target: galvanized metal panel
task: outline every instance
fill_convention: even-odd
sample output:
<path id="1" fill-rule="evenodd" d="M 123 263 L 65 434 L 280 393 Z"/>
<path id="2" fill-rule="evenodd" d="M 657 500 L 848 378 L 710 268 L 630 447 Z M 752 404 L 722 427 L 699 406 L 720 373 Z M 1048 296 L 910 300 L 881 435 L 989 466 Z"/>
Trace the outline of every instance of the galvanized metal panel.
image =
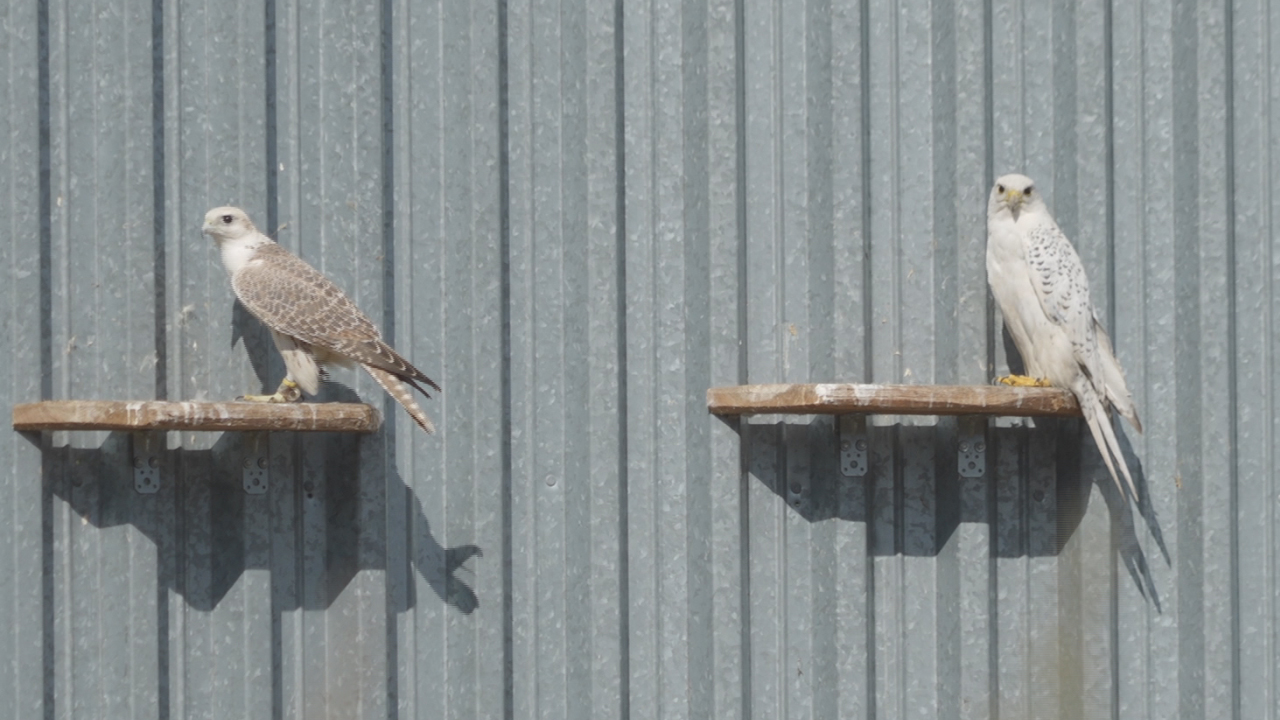
<path id="1" fill-rule="evenodd" d="M 510 606 L 496 590 L 507 583 L 510 554 L 504 535 L 510 497 L 505 417 L 502 277 L 504 252 L 499 213 L 499 37 L 497 8 L 478 5 L 397 3 L 390 21 L 394 98 L 390 155 L 394 176 L 394 290 L 395 344 L 409 351 L 445 389 L 431 409 L 439 420 L 440 436 L 428 439 L 410 422 L 398 421 L 393 463 L 402 482 L 388 484 L 387 583 L 397 629 L 390 641 L 388 689 L 399 717 L 502 717 L 512 703 L 507 679 Z"/>
<path id="2" fill-rule="evenodd" d="M 1225 3 L 1209 3 L 1198 9 L 1195 25 L 1197 94 L 1204 99 L 1204 109 L 1183 106 L 1188 118 L 1195 117 L 1196 155 L 1183 161 L 1197 170 L 1198 186 L 1186 198 L 1197 206 L 1199 237 L 1184 240 L 1189 267 L 1200 267 L 1195 291 L 1197 299 L 1177 353 L 1199 360 L 1190 390 L 1199 394 L 1192 406 L 1200 420 L 1184 423 L 1183 436 L 1197 452 L 1192 463 L 1175 459 L 1174 482 L 1187 492 L 1178 509 L 1177 531 L 1189 541 L 1176 570 L 1180 616 L 1178 687 L 1185 713 L 1228 717 L 1233 711 L 1233 650 L 1235 639 L 1231 593 L 1221 591 L 1233 585 L 1232 547 L 1222 529 L 1233 526 L 1233 467 L 1236 456 L 1232 411 L 1236 398 L 1232 306 L 1227 300 L 1233 294 L 1232 244 L 1225 241 L 1232 231 L 1231 191 L 1221 180 L 1232 172 L 1228 140 L 1233 130 L 1229 36 L 1217 29 L 1227 18 Z M 1210 481 L 1188 484 L 1185 468 Z M 1150 453 L 1152 447 L 1149 440 L 1138 447 Z M 1131 347 L 1129 359 L 1138 355 Z"/>
<path id="3" fill-rule="evenodd" d="M 625 647 L 625 540 L 621 452 L 623 412 L 619 315 L 622 251 L 617 185 L 619 136 L 616 94 L 616 13 L 578 3 L 529 3 L 507 7 L 509 211 L 509 313 L 511 572 L 508 587 L 514 670 L 511 714 L 543 717 L 591 717 L 621 713 L 626 693 L 623 656 L 607 649 Z"/>
<path id="4" fill-rule="evenodd" d="M 45 17 L 33 3 L 14 2 L 0 3 L 0 106 L 0 195 L 0 323 L 0 355 L 9 360 L 0 377 L 0 407 L 45 398 L 51 393 L 45 303 L 49 244 L 41 219 L 46 198 L 41 192 L 42 143 L 40 90 L 42 70 L 38 62 Z M 47 447 L 46 435 L 10 433 L 0 444 L 0 507 L 5 507 L 5 532 L 0 555 L 0 653 L 11 659 L 0 672 L 0 692 L 15 715 L 38 716 L 53 709 L 49 689 L 52 669 L 48 663 L 52 618 L 46 611 L 52 567 L 46 548 L 46 535 L 52 512 L 52 495 L 43 479 L 42 448 Z"/>
<path id="5" fill-rule="evenodd" d="M 133 491 L 133 439 L 123 434 L 15 436 L 4 451 L 4 486 L 14 512 L 0 569 L 0 643 L 17 660 L 1 684 L 21 712 L 63 716 L 696 717 L 1280 716 L 1276 454 L 1277 326 L 1277 80 L 1270 59 L 1280 26 L 1266 2 L 1140 3 L 725 2 L 454 4 L 239 1 L 231 8 L 196 2 L 5 5 L 0 254 L 9 304 L 0 346 L 14 361 L 0 392 L 11 403 L 45 397 L 227 397 L 275 386 L 284 370 L 264 330 L 234 305 L 222 267 L 195 227 L 208 207 L 230 201 L 338 282 L 446 392 L 426 404 L 442 431 L 428 438 L 364 375 L 339 372 L 322 397 L 380 401 L 388 424 L 373 438 L 174 434 L 162 451 L 159 493 Z M 1147 427 L 1144 435 L 1122 428 L 1149 502 L 1127 509 L 1078 421 L 997 421 L 986 428 L 986 477 L 960 478 L 955 447 L 971 421 L 879 418 L 868 428 L 870 474 L 842 476 L 836 418 L 724 420 L 705 414 L 706 386 L 775 381 L 985 382 L 1010 364 L 985 285 L 985 200 L 994 174 L 1028 172 L 1079 249 Z M 261 441 L 269 464 L 267 494 L 244 494 L 240 470 Z"/>
<path id="6" fill-rule="evenodd" d="M 154 392 L 156 363 L 154 189 L 151 102 L 152 94 L 151 3 L 49 3 L 47 45 L 39 50 L 47 52 L 48 184 L 50 236 L 51 364 L 53 397 L 148 397 Z M 46 653 L 51 712 L 78 713 L 81 707 L 120 717 L 153 714 L 160 703 L 157 592 L 133 594 L 133 587 L 156 588 L 160 567 L 148 557 L 155 549 L 145 533 L 155 500 L 133 492 L 128 436 L 96 433 L 70 437 L 61 432 L 52 439 L 66 458 L 58 463 L 46 452 L 55 502 L 45 530 L 53 535 L 43 548 L 53 556 L 44 600 L 52 605 L 47 633 L 66 639 L 61 652 Z"/>
<path id="7" fill-rule="evenodd" d="M 630 712 L 641 716 L 738 717 L 744 711 L 747 638 L 744 631 L 745 570 L 739 544 L 744 518 L 738 440 L 731 428 L 702 415 L 699 389 L 716 380 L 739 383 L 742 371 L 739 350 L 741 233 L 735 19 L 730 4 L 688 5 L 656 3 L 625 7 L 626 178 L 627 504 L 628 523 Z"/>
<path id="8" fill-rule="evenodd" d="M 742 90 L 737 41 L 740 24 L 733 3 L 721 1 L 686 9 L 681 53 L 683 154 L 669 165 L 639 165 L 649 176 L 638 184 L 628 179 L 628 218 L 649 215 L 649 206 L 631 201 L 633 190 L 664 183 L 662 175 L 681 165 L 686 187 L 682 200 L 685 219 L 683 244 L 678 237 L 652 243 L 655 251 L 640 259 L 660 266 L 692 238 L 706 238 L 693 252 L 687 250 L 676 303 L 685 305 L 683 350 L 687 369 L 681 382 L 670 382 L 670 393 L 685 393 L 678 401 L 687 412 L 684 477 L 689 486 L 687 566 L 672 568 L 689 574 L 689 696 L 684 716 L 733 718 L 748 713 L 749 666 L 745 657 L 751 641 L 745 621 L 749 589 L 748 568 L 742 552 L 747 516 L 742 451 L 737 432 L 741 425 L 700 416 L 698 385 L 735 384 L 746 380 L 740 333 L 745 301 L 744 238 L 740 99 Z M 628 320 L 628 337 L 634 347 L 657 342 L 673 330 L 669 322 L 652 326 L 652 338 L 636 333 Z M 648 144 L 658 143 L 663 133 L 631 141 L 645 158 Z M 641 557 L 651 541 L 636 536 L 631 557 Z M 650 482 L 644 474 L 630 473 L 629 484 L 642 489 Z M 633 690 L 632 713 L 651 714 Z M 655 412 L 669 401 L 660 393 L 650 401 Z M 628 248 L 643 237 L 643 224 L 630 234 Z M 657 114 L 666 103 L 660 94 L 649 112 Z M 665 65 L 676 63 L 674 48 L 663 56 Z M 660 285 L 657 299 L 669 294 Z M 664 559 L 656 553 L 647 553 L 657 561 Z"/>
<path id="9" fill-rule="evenodd" d="M 866 101 L 871 95 L 870 68 L 866 62 L 872 28 L 866 3 L 832 2 L 829 49 L 831 56 L 830 98 L 815 97 L 819 107 L 829 103 L 831 115 L 829 143 L 814 159 L 830 154 L 831 212 L 831 237 L 815 243 L 815 266 L 822 267 L 831 257 L 831 315 L 829 324 L 815 314 L 810 322 L 810 336 L 820 341 L 825 333 L 836 352 L 828 368 L 819 355 L 811 364 L 811 375 L 854 381 L 872 381 L 875 370 L 871 357 L 873 326 L 870 202 L 871 198 L 869 106 Z M 832 494 L 831 518 L 825 522 L 832 537 L 823 540 L 835 553 L 827 562 L 834 570 L 830 593 L 818 618 L 824 626 L 828 612 L 835 623 L 819 632 L 833 641 L 835 657 L 829 660 L 835 673 L 835 681 L 823 683 L 828 695 L 825 705 L 835 704 L 834 715 L 820 704 L 815 710 L 831 716 L 856 718 L 871 717 L 876 711 L 874 654 L 876 649 L 872 531 L 873 485 L 868 478 L 849 478 L 828 467 L 820 471 L 818 487 L 825 485 Z M 810 674 L 820 672 L 824 662 L 813 662 Z M 823 18 L 817 17 L 814 24 L 821 28 Z"/>
<path id="10" fill-rule="evenodd" d="M 1280 35 L 1280 19 L 1268 3 L 1242 2 L 1232 6 L 1230 111 L 1233 122 L 1231 205 L 1233 226 L 1226 241 L 1235 258 L 1228 277 L 1234 281 L 1234 332 L 1230 339 L 1235 364 L 1217 370 L 1234 376 L 1234 472 L 1229 478 L 1234 497 L 1233 517 L 1217 533 L 1232 544 L 1231 587 L 1236 603 L 1232 627 L 1237 646 L 1235 676 L 1240 686 L 1231 709 L 1243 716 L 1280 717 L 1280 693 L 1275 692 L 1280 654 L 1280 606 L 1275 599 L 1280 587 L 1280 563 L 1275 530 L 1280 520 L 1277 466 L 1280 419 L 1276 400 L 1280 382 L 1277 287 L 1280 282 L 1276 187 L 1280 177 L 1280 161 L 1274 148 L 1280 132 L 1273 50 Z"/>

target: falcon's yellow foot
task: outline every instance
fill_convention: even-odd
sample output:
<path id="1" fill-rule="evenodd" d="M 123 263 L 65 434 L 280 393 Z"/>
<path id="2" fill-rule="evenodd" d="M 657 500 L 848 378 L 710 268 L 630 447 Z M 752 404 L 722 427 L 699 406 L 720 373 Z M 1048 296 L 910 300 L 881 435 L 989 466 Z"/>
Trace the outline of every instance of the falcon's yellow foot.
<path id="1" fill-rule="evenodd" d="M 301 399 L 302 394 L 297 383 L 287 378 L 282 381 L 275 394 L 269 395 L 246 395 L 238 397 L 237 400 L 251 402 L 282 403 L 288 403 L 295 402 Z"/>
<path id="2" fill-rule="evenodd" d="M 1010 386 L 1021 387 L 1050 387 L 1051 385 L 1047 379 L 1039 378 L 1035 378 L 1023 375 L 1008 375 L 996 379 L 997 383 Z"/>

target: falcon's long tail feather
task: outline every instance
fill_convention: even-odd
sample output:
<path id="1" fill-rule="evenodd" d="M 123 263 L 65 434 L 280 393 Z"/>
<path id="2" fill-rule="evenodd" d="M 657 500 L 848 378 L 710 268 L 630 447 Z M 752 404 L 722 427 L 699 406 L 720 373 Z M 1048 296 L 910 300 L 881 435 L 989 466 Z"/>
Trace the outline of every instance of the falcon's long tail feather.
<path id="1" fill-rule="evenodd" d="M 1139 502 L 1138 494 L 1112 426 L 1106 407 L 1087 377 L 1082 374 L 1080 380 L 1075 383 L 1072 389 L 1081 407 L 1082 413 L 1108 470 L 1118 488 L 1124 495 L 1125 485 L 1121 484 L 1115 468 L 1117 462 L 1126 481 L 1129 493 L 1135 503 Z"/>
<path id="2" fill-rule="evenodd" d="M 1098 358 L 1101 368 L 1101 377 L 1106 393 L 1106 398 L 1114 409 L 1123 417 L 1141 434 L 1143 429 L 1125 380 L 1124 374 L 1116 358 L 1109 337 L 1095 315 L 1095 332 L 1099 347 Z"/>
<path id="3" fill-rule="evenodd" d="M 434 434 L 435 426 L 425 413 L 421 409 L 409 387 L 394 374 L 375 366 L 363 365 L 364 369 L 399 403 L 401 404 L 420 427 L 429 434 Z"/>

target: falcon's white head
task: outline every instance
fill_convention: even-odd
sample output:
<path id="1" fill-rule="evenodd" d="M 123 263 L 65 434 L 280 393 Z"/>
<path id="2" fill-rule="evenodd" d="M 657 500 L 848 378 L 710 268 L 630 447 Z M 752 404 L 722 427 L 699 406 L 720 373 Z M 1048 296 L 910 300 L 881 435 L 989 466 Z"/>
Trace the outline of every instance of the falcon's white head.
<path id="1" fill-rule="evenodd" d="M 1007 213 L 1016 222 L 1023 212 L 1047 212 L 1044 202 L 1031 179 L 1022 174 L 1008 174 L 998 178 L 991 191 L 988 209 L 989 218 L 994 219 Z"/>
<path id="2" fill-rule="evenodd" d="M 239 208 L 225 206 L 214 208 L 206 213 L 202 230 L 219 247 L 224 266 L 229 274 L 234 278 L 237 272 L 249 262 L 258 248 L 274 241 L 257 231 L 245 212 Z"/>
<path id="3" fill-rule="evenodd" d="M 225 206 L 211 209 L 206 213 L 202 229 L 203 234 L 218 242 L 229 240 L 236 240 L 257 235 L 257 231 L 247 215 L 244 211 L 235 207 Z"/>

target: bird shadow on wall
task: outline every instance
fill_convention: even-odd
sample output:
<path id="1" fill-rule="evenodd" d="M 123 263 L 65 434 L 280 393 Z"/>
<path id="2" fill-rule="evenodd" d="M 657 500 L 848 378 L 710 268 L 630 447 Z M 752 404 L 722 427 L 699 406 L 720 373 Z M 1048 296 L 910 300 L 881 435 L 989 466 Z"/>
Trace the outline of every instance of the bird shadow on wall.
<path id="1" fill-rule="evenodd" d="M 380 457 L 374 461 L 388 474 L 387 492 L 395 498 L 388 506 L 405 508 L 402 527 L 389 529 L 387 537 L 396 537 L 397 541 L 388 547 L 393 556 L 401 548 L 409 548 L 414 552 L 413 564 L 438 596 L 466 614 L 473 612 L 480 602 L 471 587 L 454 576 L 473 557 L 484 556 L 481 547 L 468 544 L 445 549 L 430 533 L 429 526 L 420 501 L 410 487 L 405 484 L 394 467 L 387 467 Z M 263 393 L 274 393 L 285 373 L 283 361 L 271 338 L 270 331 L 236 299 L 232 309 L 232 347 L 238 341 L 242 342 Z M 363 401 L 355 391 L 340 382 L 324 382 L 311 402 L 338 402 L 357 403 Z M 397 611 L 407 610 L 415 605 L 416 583 L 402 582 L 395 585 L 401 592 L 394 600 Z M 396 416 L 388 414 L 384 408 L 384 424 L 377 435 L 372 438 L 379 447 L 391 441 Z M 355 458 L 354 453 L 343 450 L 342 457 Z M 349 442 L 353 439 L 351 435 L 341 435 Z"/>
<path id="2" fill-rule="evenodd" d="M 1160 602 L 1143 547 L 1138 541 L 1133 506 L 1119 493 L 1080 419 L 1035 418 L 1033 427 L 986 427 L 985 473 L 978 478 L 959 475 L 959 431 L 956 417 L 940 417 L 934 425 L 867 425 L 867 475 L 847 477 L 840 468 L 840 441 L 836 416 L 818 416 L 807 423 L 785 422 L 758 424 L 743 420 L 739 428 L 748 473 L 782 500 L 791 510 L 812 523 L 835 519 L 866 524 L 871 555 L 937 556 L 946 546 L 961 523 L 989 524 L 993 557 L 1054 557 L 1068 550 L 1086 514 L 1095 484 L 1107 507 L 1117 550 L 1136 587 L 1160 609 Z M 1143 502 L 1139 513 L 1168 564 L 1169 558 L 1149 496 L 1145 475 L 1126 438 L 1118 433 Z"/>
<path id="3" fill-rule="evenodd" d="M 362 451 L 361 442 L 381 449 L 383 430 L 362 439 L 352 433 L 223 433 L 210 449 L 166 449 L 159 452 L 160 487 L 153 495 L 135 490 L 131 434 L 112 432 L 99 448 L 45 447 L 45 485 L 87 525 L 100 530 L 130 524 L 155 544 L 159 584 L 183 597 L 192 609 L 214 610 L 247 569 L 268 570 L 271 574 L 273 605 L 278 611 L 328 609 L 360 570 L 386 571 L 394 611 L 405 612 L 417 604 L 411 565 L 440 599 L 468 615 L 478 607 L 480 599 L 460 575 L 468 560 L 483 553 L 476 545 L 445 548 L 436 540 L 420 501 L 388 463 L 374 468 L 361 466 L 376 452 Z M 257 452 L 245 445 L 264 438 L 269 445 L 267 488 L 261 495 L 245 491 L 243 461 Z"/>

